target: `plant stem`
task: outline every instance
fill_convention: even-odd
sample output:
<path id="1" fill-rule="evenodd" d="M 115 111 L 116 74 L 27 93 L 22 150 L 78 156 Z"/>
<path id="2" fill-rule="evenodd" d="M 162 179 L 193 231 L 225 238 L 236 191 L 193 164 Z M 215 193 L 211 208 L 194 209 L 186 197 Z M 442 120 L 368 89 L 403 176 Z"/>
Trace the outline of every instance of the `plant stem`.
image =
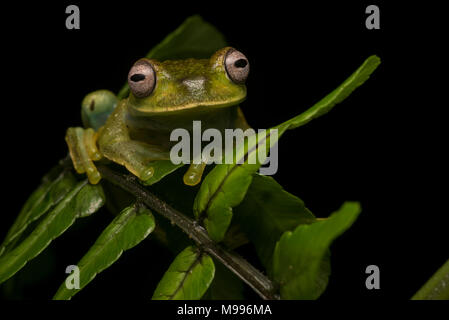
<path id="1" fill-rule="evenodd" d="M 118 173 L 103 165 L 96 167 L 100 172 L 102 177 L 130 193 L 140 201 L 144 203 L 151 209 L 157 212 L 175 224 L 193 240 L 200 248 L 214 257 L 246 283 L 257 293 L 264 299 L 274 300 L 279 298 L 276 285 L 269 279 L 242 257 L 234 252 L 226 249 L 211 240 L 208 235 L 206 230 L 196 221 L 186 216 L 155 196 L 141 185 L 135 176 L 128 174 L 126 175 Z"/>

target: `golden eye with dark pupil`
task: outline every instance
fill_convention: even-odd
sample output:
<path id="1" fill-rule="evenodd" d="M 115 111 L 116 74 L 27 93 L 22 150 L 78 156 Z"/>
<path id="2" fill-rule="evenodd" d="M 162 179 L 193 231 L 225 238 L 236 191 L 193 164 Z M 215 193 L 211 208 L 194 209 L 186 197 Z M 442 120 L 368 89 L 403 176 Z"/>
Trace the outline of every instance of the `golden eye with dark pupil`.
<path id="1" fill-rule="evenodd" d="M 150 61 L 146 59 L 143 59 L 136 62 L 133 66 L 129 72 L 128 77 L 128 82 L 131 92 L 135 97 L 139 98 L 143 98 L 149 96 L 153 92 L 156 82 L 156 74 Z"/>
<path id="2" fill-rule="evenodd" d="M 239 84 L 243 84 L 246 80 L 248 76 L 249 72 L 249 63 L 246 57 L 240 52 L 232 48 L 228 50 L 224 59 L 224 64 L 226 72 L 228 76 L 234 83 Z"/>

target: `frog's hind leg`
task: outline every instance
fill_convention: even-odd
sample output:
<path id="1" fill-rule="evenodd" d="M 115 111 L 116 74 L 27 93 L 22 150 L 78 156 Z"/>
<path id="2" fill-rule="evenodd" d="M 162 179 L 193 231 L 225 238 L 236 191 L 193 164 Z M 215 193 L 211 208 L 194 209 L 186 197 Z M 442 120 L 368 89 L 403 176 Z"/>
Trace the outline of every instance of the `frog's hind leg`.
<path id="1" fill-rule="evenodd" d="M 73 127 L 68 129 L 65 137 L 69 150 L 70 155 L 75 169 L 78 173 L 86 173 L 90 183 L 97 184 L 101 178 L 100 174 L 92 161 L 100 160 L 101 156 L 96 146 L 96 134 L 92 128 L 84 129 L 80 127 Z"/>

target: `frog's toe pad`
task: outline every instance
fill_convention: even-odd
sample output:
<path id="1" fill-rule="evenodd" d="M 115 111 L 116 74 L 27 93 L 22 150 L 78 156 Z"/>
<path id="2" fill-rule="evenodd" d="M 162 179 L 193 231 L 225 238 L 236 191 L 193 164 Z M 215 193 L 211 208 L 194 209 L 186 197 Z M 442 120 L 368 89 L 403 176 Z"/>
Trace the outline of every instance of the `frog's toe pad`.
<path id="1" fill-rule="evenodd" d="M 144 181 L 145 181 L 149 179 L 153 176 L 154 172 L 154 168 L 153 167 L 149 167 L 142 171 L 142 172 L 140 176 L 140 179 Z"/>
<path id="2" fill-rule="evenodd" d="M 191 186 L 194 186 L 198 184 L 201 180 L 206 164 L 205 163 L 201 163 L 199 164 L 191 164 L 189 168 L 185 174 L 184 173 L 183 180 L 184 184 Z"/>
<path id="3" fill-rule="evenodd" d="M 95 167 L 93 170 L 87 170 L 87 174 L 89 182 L 92 184 L 98 184 L 101 179 L 101 176 L 99 172 Z"/>

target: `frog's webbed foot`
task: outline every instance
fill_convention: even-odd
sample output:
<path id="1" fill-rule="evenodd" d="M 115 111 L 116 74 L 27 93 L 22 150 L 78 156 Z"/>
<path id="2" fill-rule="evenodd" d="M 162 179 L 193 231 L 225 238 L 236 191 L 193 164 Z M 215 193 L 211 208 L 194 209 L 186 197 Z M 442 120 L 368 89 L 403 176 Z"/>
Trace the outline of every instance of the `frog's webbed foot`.
<path id="1" fill-rule="evenodd" d="M 157 160 L 165 160 L 169 159 L 169 153 L 156 146 L 142 142 L 133 140 L 125 140 L 111 143 L 100 144 L 101 152 L 106 158 L 124 166 L 141 180 L 145 181 L 151 178 L 154 173 L 154 169 L 151 165 L 150 162 Z"/>
<path id="2" fill-rule="evenodd" d="M 101 177 L 93 162 L 101 159 L 101 155 L 96 146 L 96 133 L 92 128 L 84 129 L 80 127 L 73 127 L 68 129 L 65 138 L 68 145 L 69 151 L 75 169 L 79 174 L 86 173 L 91 184 L 96 184 L 100 181 Z"/>

